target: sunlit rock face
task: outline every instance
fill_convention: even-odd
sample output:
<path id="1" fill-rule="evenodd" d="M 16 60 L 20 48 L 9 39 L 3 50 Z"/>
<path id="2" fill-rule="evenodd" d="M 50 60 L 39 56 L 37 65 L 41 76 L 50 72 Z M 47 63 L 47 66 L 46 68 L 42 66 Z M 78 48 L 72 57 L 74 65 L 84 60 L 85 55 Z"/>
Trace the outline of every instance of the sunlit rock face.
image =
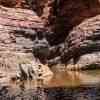
<path id="1" fill-rule="evenodd" d="M 1 6 L 0 13 L 1 13 L 0 16 L 0 43 L 1 47 L 0 45 L 0 51 L 5 51 L 9 50 L 14 51 L 25 52 L 32 51 L 33 43 L 34 39 L 35 41 L 35 35 L 36 37 L 37 30 L 42 29 L 44 28 L 42 27 L 44 27 L 42 22 L 40 18 L 36 15 L 37 14 L 29 10 L 19 9 L 5 8 Z M 30 15 L 29 16 L 29 17 L 26 16 Z"/>
<path id="2" fill-rule="evenodd" d="M 0 58 L 0 68 L 7 68 L 10 72 L 10 68 L 15 71 L 13 72 L 16 73 L 17 69 L 17 65 L 18 67 L 20 63 L 21 64 L 26 63 L 27 64 L 36 59 L 33 56 L 33 49 L 35 45 L 34 42 L 35 41 L 38 39 L 38 35 L 40 31 L 44 29 L 44 25 L 41 20 L 37 15 L 36 13 L 30 10 L 15 8 L 17 9 L 11 8 L 7 8 L 0 6 Z M 5 72 L 5 70 L 1 72 Z"/>

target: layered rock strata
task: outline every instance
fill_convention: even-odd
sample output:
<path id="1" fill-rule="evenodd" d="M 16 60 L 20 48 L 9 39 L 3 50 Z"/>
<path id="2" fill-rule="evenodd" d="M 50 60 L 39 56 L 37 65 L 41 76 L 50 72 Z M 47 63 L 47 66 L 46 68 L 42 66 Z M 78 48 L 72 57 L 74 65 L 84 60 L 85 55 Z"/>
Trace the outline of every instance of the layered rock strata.
<path id="1" fill-rule="evenodd" d="M 100 19 L 100 15 L 99 15 L 95 17 L 93 17 L 84 21 L 79 25 L 76 27 L 71 31 L 66 39 L 65 44 L 64 56 L 62 58 L 64 62 L 65 62 L 71 59 L 72 58 L 73 58 L 73 62 L 74 64 L 78 64 L 79 66 L 80 69 L 81 67 L 84 68 L 84 66 L 90 66 L 91 69 L 92 65 L 100 66 L 100 53 L 99 55 L 100 51 L 100 26 L 99 28 L 100 24 L 99 26 L 100 22 L 99 23 Z"/>
<path id="2" fill-rule="evenodd" d="M 27 73 L 25 74 L 28 74 L 29 69 L 33 69 L 33 71 L 36 66 L 37 68 L 39 63 L 40 64 L 40 62 L 35 63 L 36 59 L 33 54 L 34 47 L 35 48 L 36 48 L 39 42 L 39 37 L 42 33 L 44 29 L 44 25 L 39 17 L 33 11 L 25 9 L 15 8 L 17 9 L 11 8 L 6 8 L 2 6 L 0 6 L 0 62 L 1 76 L 6 73 L 6 75 L 10 77 L 10 73 L 12 77 L 12 73 L 14 75 L 20 71 L 24 67 L 19 68 L 20 66 L 20 65 L 24 65 L 26 67 Z M 48 67 L 48 70 L 45 72 L 43 74 L 48 72 L 49 71 L 51 72 Z M 33 67 L 31 63 L 31 62 L 33 63 L 34 61 L 34 69 Z M 31 67 L 29 68 L 27 68 L 28 66 L 27 67 L 28 63 Z M 42 65 L 41 68 L 47 68 Z M 24 76 L 21 74 L 20 74 L 21 75 L 20 77 Z M 37 52 L 39 53 L 38 50 Z M 24 68 L 24 70 L 23 73 L 25 70 Z M 19 69 L 18 71 L 18 67 Z"/>

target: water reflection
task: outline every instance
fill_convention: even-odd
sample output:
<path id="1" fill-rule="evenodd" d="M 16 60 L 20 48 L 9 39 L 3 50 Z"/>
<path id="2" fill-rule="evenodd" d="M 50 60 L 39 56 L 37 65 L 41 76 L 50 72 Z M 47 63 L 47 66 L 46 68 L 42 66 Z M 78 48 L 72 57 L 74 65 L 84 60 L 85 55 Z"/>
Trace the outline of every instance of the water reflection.
<path id="1" fill-rule="evenodd" d="M 11 81 L 10 80 L 10 85 L 15 88 L 16 86 L 17 88 L 24 87 L 26 89 L 33 89 L 39 87 L 46 87 L 44 88 L 53 87 L 76 87 L 86 85 L 91 85 L 89 86 L 94 85 L 100 84 L 100 70 L 98 71 L 55 71 L 53 77 L 45 77 L 44 80 L 40 79 L 34 80 L 27 80 L 22 82 L 14 81 L 15 82 Z"/>
<path id="2" fill-rule="evenodd" d="M 22 98 L 25 97 L 29 98 L 26 100 L 34 100 L 32 99 L 28 99 L 34 97 L 38 97 L 42 99 L 35 99 L 38 100 L 100 100 L 100 70 L 86 71 L 62 71 L 54 70 L 53 69 L 54 73 L 53 77 L 49 78 L 50 77 L 45 77 L 44 80 L 36 79 L 38 80 L 28 80 L 20 82 L 21 81 L 11 81 L 11 79 L 8 83 L 8 80 L 5 80 L 4 83 L 5 81 L 7 86 L 8 84 L 10 88 L 10 94 L 11 96 L 17 98 L 17 97 Z M 4 98 L 7 96 L 7 98 L 8 98 L 8 94 L 5 94 L 6 89 L 2 88 L 0 90 Z M 1 78 L 2 83 L 0 85 L 5 85 L 3 84 L 3 80 Z M 6 99 L 3 100 L 8 100 Z M 13 99 L 16 100 L 18 99 Z M 20 94 L 20 97 L 19 96 Z"/>
<path id="3" fill-rule="evenodd" d="M 61 70 L 60 72 L 56 72 L 54 76 L 51 81 L 51 82 L 48 83 L 48 86 L 54 87 L 57 86 L 55 87 L 65 86 L 69 86 L 67 87 L 74 86 L 88 85 L 91 84 L 89 85 L 98 84 L 100 83 L 100 79 L 99 76 L 100 78 L 100 73 L 95 73 L 94 75 L 94 71 L 92 72 L 91 70 L 91 74 L 89 71 L 89 74 L 87 70 L 86 72 L 84 71 L 64 71 L 62 72 Z"/>

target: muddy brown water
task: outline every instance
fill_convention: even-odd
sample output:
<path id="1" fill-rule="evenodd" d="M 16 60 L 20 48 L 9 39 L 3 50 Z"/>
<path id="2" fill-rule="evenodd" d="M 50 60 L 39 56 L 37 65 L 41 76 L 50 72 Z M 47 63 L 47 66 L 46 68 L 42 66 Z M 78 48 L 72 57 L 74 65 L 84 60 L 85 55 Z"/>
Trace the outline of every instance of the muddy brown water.
<path id="1" fill-rule="evenodd" d="M 38 80 L 29 81 L 29 80 L 21 82 L 19 81 L 9 81 L 5 79 L 7 81 L 3 81 L 3 77 L 5 76 L 0 77 L 0 100 L 100 100 L 100 70 L 82 71 L 61 71 L 56 69 L 52 71 L 54 71 L 54 74 L 52 78 L 48 78 L 48 76 L 44 81 Z"/>

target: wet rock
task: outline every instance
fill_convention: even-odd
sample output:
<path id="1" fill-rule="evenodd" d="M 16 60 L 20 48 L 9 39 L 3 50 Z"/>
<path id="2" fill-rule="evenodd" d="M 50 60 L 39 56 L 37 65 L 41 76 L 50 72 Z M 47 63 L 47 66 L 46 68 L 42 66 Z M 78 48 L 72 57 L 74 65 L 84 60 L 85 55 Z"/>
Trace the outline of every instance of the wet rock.
<path id="1" fill-rule="evenodd" d="M 62 42 L 68 34 L 69 32 L 67 31 L 71 31 L 73 27 L 77 26 L 79 24 L 84 20 L 88 18 L 90 18 L 99 14 L 100 14 L 100 4 L 99 0 L 93 0 L 91 3 L 91 0 L 84 1 L 82 0 L 76 0 L 78 1 L 70 0 L 66 0 L 68 1 L 62 0 L 54 0 L 52 4 L 52 11 L 51 9 L 50 14 L 48 18 L 50 19 L 48 19 L 49 21 L 49 29 L 51 25 L 51 29 L 55 31 L 56 31 L 58 37 L 56 39 L 57 41 L 57 39 L 60 35 L 62 38 Z M 75 12 L 76 11 L 78 12 Z"/>

